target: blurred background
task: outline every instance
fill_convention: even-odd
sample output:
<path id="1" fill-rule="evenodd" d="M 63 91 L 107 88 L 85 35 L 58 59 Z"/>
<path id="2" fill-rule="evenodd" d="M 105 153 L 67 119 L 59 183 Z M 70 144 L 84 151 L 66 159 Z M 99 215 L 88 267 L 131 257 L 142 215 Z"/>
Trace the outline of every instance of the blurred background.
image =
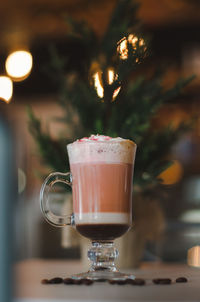
<path id="1" fill-rule="evenodd" d="M 9 0 L 0 2 L 0 103 L 1 119 L 6 119 L 11 127 L 14 140 L 13 152 L 15 157 L 18 177 L 18 193 L 14 199 L 15 212 L 14 219 L 15 228 L 16 260 L 36 257 L 45 258 L 81 258 L 81 249 L 76 240 L 70 239 L 68 243 L 63 242 L 63 233 L 61 229 L 54 228 L 45 222 L 40 212 L 39 203 L 39 192 L 44 176 L 52 169 L 47 169 L 42 163 L 35 141 L 28 130 L 28 121 L 27 106 L 31 106 L 36 116 L 42 120 L 43 127 L 54 137 L 66 130 L 57 120 L 51 117 L 63 115 L 63 109 L 57 103 L 58 88 L 56 82 L 57 74 L 48 67 L 51 60 L 49 50 L 53 44 L 61 55 L 68 60 L 67 71 L 73 71 L 81 68 L 85 55 L 82 49 L 75 43 L 71 43 L 67 34 L 68 29 L 64 19 L 65 13 L 79 21 L 84 20 L 92 27 L 98 37 L 102 36 L 109 22 L 111 14 L 117 1 L 63 0 Z M 176 0 L 172 1 L 164 0 L 140 0 L 138 15 L 143 25 L 144 32 L 148 34 L 151 41 L 151 56 L 147 60 L 143 69 L 147 73 L 154 67 L 164 64 L 167 68 L 164 85 L 168 86 L 177 81 L 178 78 L 196 75 L 195 79 L 184 89 L 184 93 L 177 97 L 173 103 L 166 103 L 159 111 L 152 125 L 156 130 L 170 123 L 176 126 L 181 122 L 187 121 L 200 112 L 200 2 L 196 0 Z M 167 195 L 160 199 L 160 203 L 162 210 L 162 235 L 155 239 L 146 240 L 142 255 L 142 260 L 155 260 L 183 262 L 187 262 L 187 253 L 190 248 L 200 245 L 200 118 L 197 118 L 195 126 L 179 138 L 173 146 L 169 157 L 175 162 L 162 177 Z M 9 55 L 22 50 L 15 59 Z M 148 215 L 155 210 L 148 208 Z"/>

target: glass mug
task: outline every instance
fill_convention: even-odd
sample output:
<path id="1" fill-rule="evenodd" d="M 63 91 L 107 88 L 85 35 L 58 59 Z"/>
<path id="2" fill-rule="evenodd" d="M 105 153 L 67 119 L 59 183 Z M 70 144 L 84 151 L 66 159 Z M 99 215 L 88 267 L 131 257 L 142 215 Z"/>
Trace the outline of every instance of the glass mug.
<path id="1" fill-rule="evenodd" d="M 65 173 L 52 173 L 47 177 L 42 186 L 40 194 L 41 209 L 46 220 L 51 224 L 55 226 L 63 226 L 70 225 L 74 226 L 79 233 L 92 241 L 92 246 L 88 252 L 88 257 L 91 262 L 91 266 L 88 272 L 78 274 L 71 277 L 77 279 L 86 278 L 94 280 L 103 279 L 111 279 L 122 280 L 128 278 L 133 278 L 133 276 L 124 274 L 118 271 L 114 262 L 118 255 L 118 250 L 114 247 L 113 240 L 121 236 L 128 231 L 132 224 L 132 185 L 133 171 L 136 149 L 136 144 L 132 141 L 120 138 L 112 138 L 105 136 L 93 136 L 79 140 L 71 144 L 67 145 L 71 172 Z M 72 187 L 73 207 L 73 213 L 69 215 L 58 216 L 51 212 L 49 202 L 49 193 L 54 184 L 60 182 Z"/>

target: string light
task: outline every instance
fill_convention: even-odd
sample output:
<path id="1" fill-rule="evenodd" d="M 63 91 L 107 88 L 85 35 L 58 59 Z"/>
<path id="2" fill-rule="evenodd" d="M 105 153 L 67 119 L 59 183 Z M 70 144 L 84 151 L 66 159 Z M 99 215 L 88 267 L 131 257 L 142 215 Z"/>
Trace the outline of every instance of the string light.
<path id="1" fill-rule="evenodd" d="M 33 61 L 31 53 L 27 51 L 20 50 L 12 53 L 7 57 L 5 65 L 7 74 L 15 81 L 19 81 L 23 80 L 28 77 L 32 68 Z"/>
<path id="2" fill-rule="evenodd" d="M 122 87 L 118 87 L 115 91 L 114 89 L 112 100 L 113 102 L 117 96 L 118 95 L 121 88 Z"/>
<path id="3" fill-rule="evenodd" d="M 93 77 L 94 79 L 94 85 L 96 89 L 97 93 L 100 98 L 103 98 L 104 94 L 104 90 L 100 82 L 100 77 L 99 72 L 96 72 Z"/>
<path id="4" fill-rule="evenodd" d="M 108 72 L 108 84 L 111 85 L 114 81 L 115 77 L 114 72 L 112 69 L 109 69 Z"/>
<path id="5" fill-rule="evenodd" d="M 0 76 L 0 99 L 6 102 L 6 103 L 10 103 L 9 102 L 11 99 L 13 92 L 13 85 L 12 81 L 9 77 L 5 76 Z"/>
<path id="6" fill-rule="evenodd" d="M 129 36 L 127 37 L 122 38 L 118 43 L 118 45 L 117 50 L 120 56 L 120 59 L 124 60 L 128 59 L 128 44 L 131 44 L 132 46 L 133 51 L 134 51 L 138 50 L 136 49 L 143 46 L 143 49 L 144 53 L 147 49 L 147 47 L 145 45 L 144 39 L 140 38 L 133 34 L 129 34 Z M 136 58 L 136 62 L 139 62 L 139 58 Z"/>
<path id="7" fill-rule="evenodd" d="M 94 73 L 93 77 L 94 83 L 94 87 L 96 88 L 97 94 L 99 97 L 103 99 L 104 95 L 104 89 L 102 83 L 102 75 L 100 71 L 98 71 Z M 107 81 L 109 85 L 112 85 L 115 80 L 117 80 L 118 75 L 116 74 L 112 68 L 109 68 L 107 72 Z M 121 88 L 122 87 L 118 87 L 118 88 L 114 90 L 112 98 L 112 101 L 114 101 L 118 94 Z"/>

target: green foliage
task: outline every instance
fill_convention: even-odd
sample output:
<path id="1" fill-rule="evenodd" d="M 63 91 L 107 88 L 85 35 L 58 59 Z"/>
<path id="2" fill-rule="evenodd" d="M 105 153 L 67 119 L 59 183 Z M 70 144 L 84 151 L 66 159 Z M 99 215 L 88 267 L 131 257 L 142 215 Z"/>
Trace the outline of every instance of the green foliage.
<path id="1" fill-rule="evenodd" d="M 105 134 L 113 137 L 119 136 L 135 141 L 138 147 L 135 171 L 134 183 L 143 188 L 151 185 L 155 185 L 159 183 L 158 175 L 172 163 L 168 159 L 171 148 L 178 138 L 190 128 L 191 124 L 182 124 L 176 129 L 169 126 L 158 130 L 152 129 L 152 120 L 157 114 L 159 109 L 167 102 L 172 102 L 181 92 L 184 88 L 193 78 L 181 79 L 170 89 L 164 89 L 162 84 L 164 73 L 156 71 L 153 76 L 148 78 L 145 76 L 133 77 L 133 72 L 147 55 L 148 44 L 142 39 L 139 30 L 139 22 L 136 17 L 138 5 L 134 1 L 128 0 L 120 0 L 117 5 L 104 36 L 99 41 L 93 31 L 85 24 L 77 22 L 70 18 L 66 18 L 70 31 L 68 35 L 71 42 L 78 41 L 81 48 L 86 54 L 84 65 L 85 70 L 84 75 L 76 71 L 70 74 L 66 74 L 66 59 L 61 58 L 54 48 L 51 48 L 52 59 L 51 67 L 57 75 L 56 79 L 59 89 L 58 104 L 63 110 L 63 116 L 58 120 L 74 130 L 70 141 L 92 134 Z M 41 129 L 41 123 L 34 115 L 31 109 L 29 109 L 29 129 L 37 144 L 41 155 L 45 163 L 54 170 L 63 172 L 63 167 L 67 169 L 66 162 L 66 145 L 69 141 L 60 137 L 55 141 Z M 93 72 L 98 72 L 104 92 L 103 98 L 99 97 L 95 88 L 93 80 Z M 127 39 L 127 58 L 122 60 L 117 49 L 118 42 L 122 39 Z M 114 78 L 112 84 L 108 82 L 108 68 L 114 70 Z M 128 41 L 129 34 L 133 34 L 137 38 L 134 44 Z M 120 91 L 114 100 L 113 93 L 120 86 Z M 78 115 L 78 121 L 73 117 Z"/>
<path id="2" fill-rule="evenodd" d="M 27 110 L 27 111 L 29 119 L 29 130 L 36 142 L 41 156 L 45 164 L 47 164 L 51 169 L 56 170 L 63 172 L 68 170 L 69 169 L 69 165 L 66 167 L 63 163 L 67 162 L 66 161 L 67 154 L 66 147 L 66 143 L 70 143 L 61 139 L 57 141 L 53 140 L 50 136 L 49 134 L 43 132 L 41 128 L 41 122 L 34 116 L 33 112 L 29 106 Z"/>

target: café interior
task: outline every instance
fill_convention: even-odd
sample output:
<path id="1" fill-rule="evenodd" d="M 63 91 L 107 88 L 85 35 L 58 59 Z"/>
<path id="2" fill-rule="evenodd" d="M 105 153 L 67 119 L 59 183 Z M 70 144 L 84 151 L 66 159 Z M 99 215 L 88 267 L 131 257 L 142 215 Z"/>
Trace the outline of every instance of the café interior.
<path id="1" fill-rule="evenodd" d="M 62 92 L 58 83 L 59 77 L 63 74 L 68 87 L 85 78 L 84 67 L 92 61 L 88 59 L 92 54 L 92 41 L 90 46 L 72 39 L 69 33 L 70 29 L 66 19 L 76 20 L 79 27 L 77 31 L 82 35 L 85 22 L 92 29 L 97 40 L 101 40 L 110 22 L 114 9 L 119 1 L 115 0 L 106 1 L 74 0 L 11 0 L 0 2 L 0 183 L 0 218 L 0 239 L 2 243 L 0 249 L 1 264 L 5 262 L 7 251 L 11 250 L 12 265 L 33 259 L 42 259 L 46 261 L 84 261 L 89 240 L 81 237 L 73 228 L 56 228 L 46 222 L 41 212 L 39 201 L 40 191 L 43 181 L 48 174 L 56 171 L 56 159 L 60 153 L 53 153 L 52 165 L 46 160 L 49 138 L 56 144 L 58 138 L 67 142 L 89 135 L 78 123 L 80 115 L 92 120 L 94 105 L 89 113 L 82 104 L 74 112 L 70 101 L 68 107 L 64 108 L 62 102 Z M 144 263 L 154 263 L 189 265 L 196 268 L 200 267 L 200 103 L 200 2 L 196 0 L 140 0 L 137 10 L 138 23 L 141 27 L 141 40 L 135 36 L 127 36 L 126 46 L 135 42 L 149 52 L 133 71 L 131 76 L 134 83 L 140 76 L 149 77 L 157 70 L 161 73 L 163 90 L 171 89 L 177 83 L 176 90 L 180 88 L 181 83 L 185 83 L 178 93 L 174 93 L 156 112 L 150 122 L 151 134 L 168 126 L 176 130 L 183 124 L 191 124 L 174 141 L 165 159 L 169 160 L 171 164 L 157 176 L 161 184 L 143 198 L 136 183 L 133 187 L 133 232 L 139 230 L 140 240 L 133 241 L 128 237 L 129 244 L 121 238 L 117 241 L 126 248 L 118 248 L 122 256 L 120 267 L 125 268 L 131 267 L 139 269 Z M 67 190 L 62 194 L 59 190 L 52 194 L 52 211 L 59 214 L 64 210 L 72 211 L 71 191 Z M 96 59 L 88 73 L 90 77 L 89 83 L 101 100 L 103 87 L 100 66 Z M 41 130 L 47 140 L 40 144 L 40 134 L 37 129 Z M 67 156 L 63 160 L 63 171 L 67 171 Z M 161 138 L 159 150 L 165 147 L 166 140 Z M 117 80 L 114 71 L 110 68 L 112 81 Z M 149 176 L 143 171 L 144 179 Z M 117 101 L 113 95 L 112 104 Z M 118 112 L 118 122 L 120 123 L 120 112 Z M 145 106 L 140 114 L 145 114 Z M 64 69 L 59 69 L 63 62 Z M 150 158 L 153 163 L 157 158 Z M 74 125 L 79 128 L 76 133 Z M 136 203 L 134 208 L 134 195 Z M 103 62 L 102 56 L 99 60 Z M 79 97 L 81 104 L 81 93 Z M 135 162 L 137 163 L 137 152 Z"/>

